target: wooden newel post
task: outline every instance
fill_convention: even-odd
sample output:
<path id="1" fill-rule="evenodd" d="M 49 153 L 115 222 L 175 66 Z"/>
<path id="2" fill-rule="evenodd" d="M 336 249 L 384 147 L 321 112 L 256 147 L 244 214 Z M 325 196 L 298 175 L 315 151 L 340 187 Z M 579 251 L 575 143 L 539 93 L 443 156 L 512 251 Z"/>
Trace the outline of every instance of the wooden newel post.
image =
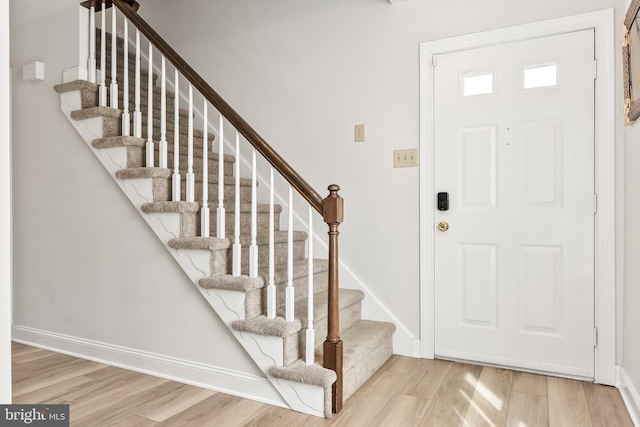
<path id="1" fill-rule="evenodd" d="M 333 396 L 332 407 L 333 413 L 337 413 L 342 409 L 343 397 L 343 379 L 342 375 L 343 365 L 343 343 L 340 338 L 339 319 L 339 311 L 338 244 L 339 226 L 343 220 L 343 199 L 338 195 L 339 186 L 334 184 L 328 187 L 330 193 L 328 197 L 323 200 L 323 211 L 324 221 L 329 225 L 329 253 L 328 257 L 329 269 L 328 298 L 328 334 L 323 346 L 323 367 L 336 371 L 337 379 L 333 386 Z"/>

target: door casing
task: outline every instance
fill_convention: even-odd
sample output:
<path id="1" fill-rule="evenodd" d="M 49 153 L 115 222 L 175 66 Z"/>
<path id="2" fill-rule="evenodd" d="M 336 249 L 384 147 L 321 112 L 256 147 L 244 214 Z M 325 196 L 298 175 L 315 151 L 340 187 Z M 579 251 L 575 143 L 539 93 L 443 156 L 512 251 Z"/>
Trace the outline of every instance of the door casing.
<path id="1" fill-rule="evenodd" d="M 595 320 L 598 333 L 598 343 L 595 353 L 595 382 L 610 385 L 616 385 L 616 318 L 615 211 L 615 66 L 614 13 L 613 8 L 594 12 L 424 43 L 420 44 L 420 237 L 420 320 L 421 356 L 427 358 L 434 358 L 435 317 L 434 248 L 435 237 L 434 148 L 434 84 L 433 65 L 440 54 L 588 29 L 595 29 L 595 53 L 597 61 L 597 77 L 595 81 L 595 188 L 597 195 L 597 213 L 595 217 Z"/>

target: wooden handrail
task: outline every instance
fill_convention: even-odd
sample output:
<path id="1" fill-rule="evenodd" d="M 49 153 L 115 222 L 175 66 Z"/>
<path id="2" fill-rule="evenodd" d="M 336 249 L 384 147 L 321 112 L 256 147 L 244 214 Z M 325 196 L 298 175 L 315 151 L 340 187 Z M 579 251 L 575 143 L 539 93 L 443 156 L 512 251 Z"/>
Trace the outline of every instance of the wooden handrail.
<path id="1" fill-rule="evenodd" d="M 163 38 L 137 13 L 133 9 L 127 0 L 111 0 L 136 28 L 142 32 L 147 38 L 180 72 L 245 138 L 297 191 L 318 213 L 323 214 L 323 198 L 233 109 Z"/>
<path id="2" fill-rule="evenodd" d="M 92 4 L 96 9 L 97 11 L 99 5 L 102 3 L 102 0 L 88 0 L 81 3 L 81 6 L 88 8 L 90 8 Z M 134 0 L 125 0 L 126 3 L 130 5 L 136 13 L 140 6 L 138 2 Z M 105 9 L 111 8 L 112 4 L 112 0 L 104 0 L 105 4 Z"/>

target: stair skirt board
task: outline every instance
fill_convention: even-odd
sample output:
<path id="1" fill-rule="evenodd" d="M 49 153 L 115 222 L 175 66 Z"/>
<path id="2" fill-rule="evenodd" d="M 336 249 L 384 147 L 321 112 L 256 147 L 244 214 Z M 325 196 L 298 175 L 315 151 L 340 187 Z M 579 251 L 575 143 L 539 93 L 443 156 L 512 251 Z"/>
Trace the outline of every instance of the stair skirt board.
<path id="1" fill-rule="evenodd" d="M 12 329 L 12 340 L 21 343 L 96 362 L 191 385 L 243 398 L 247 398 L 276 406 L 287 408 L 287 404 L 266 378 L 216 367 L 129 348 L 22 326 L 14 325 Z"/>
<path id="2" fill-rule="evenodd" d="M 60 93 L 62 111 L 159 238 L 197 288 L 262 371 L 290 409 L 321 417 L 331 418 L 331 387 L 336 374 L 318 364 L 307 366 L 299 359 L 303 353 L 298 351 L 304 330 L 301 320 L 282 325 L 273 323 L 269 332 L 251 329 L 250 325 L 257 311 L 261 283 L 250 284 L 250 289 L 230 289 L 227 283 L 229 267 L 228 253 L 232 242 L 228 239 L 188 237 L 197 235 L 199 203 L 159 202 L 169 195 L 167 170 L 155 168 L 147 174 L 133 163 L 141 162 L 140 141 L 126 137 L 119 147 L 107 140 L 120 135 L 121 120 L 119 111 L 104 107 L 91 107 L 94 98 L 91 94 L 92 86 L 84 82 L 70 82 L 55 87 Z M 346 313 L 341 325 L 343 337 L 352 335 L 353 346 L 345 340 L 345 400 L 361 386 L 392 354 L 392 336 L 395 328 L 393 324 L 360 320 L 360 302 L 365 295 L 360 291 L 340 290 L 346 294 L 345 304 L 357 304 L 354 308 L 340 307 Z M 294 232 L 298 241 L 295 257 L 304 259 L 306 232 Z M 233 156 L 225 157 L 225 169 L 233 164 Z M 231 175 L 234 171 L 230 166 L 228 170 Z M 130 173 L 122 172 L 129 167 Z M 102 145 L 109 148 L 95 148 Z"/>

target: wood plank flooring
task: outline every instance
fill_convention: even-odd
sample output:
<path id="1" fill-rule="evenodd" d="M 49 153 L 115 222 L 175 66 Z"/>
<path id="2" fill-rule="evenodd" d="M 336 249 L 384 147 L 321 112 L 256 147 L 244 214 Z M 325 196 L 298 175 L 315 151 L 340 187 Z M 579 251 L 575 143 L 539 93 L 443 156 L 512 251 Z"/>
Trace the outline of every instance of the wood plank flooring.
<path id="1" fill-rule="evenodd" d="M 12 342 L 13 359 L 13 399 L 16 404 L 61 403 L 70 404 L 71 426 L 137 426 L 253 426 L 257 427 L 334 426 L 362 427 L 449 426 L 571 427 L 579 426 L 634 427 L 616 388 L 570 380 L 466 364 L 394 356 L 359 390 L 345 403 L 343 411 L 331 420 L 325 420 L 257 402 L 72 357 Z"/>

